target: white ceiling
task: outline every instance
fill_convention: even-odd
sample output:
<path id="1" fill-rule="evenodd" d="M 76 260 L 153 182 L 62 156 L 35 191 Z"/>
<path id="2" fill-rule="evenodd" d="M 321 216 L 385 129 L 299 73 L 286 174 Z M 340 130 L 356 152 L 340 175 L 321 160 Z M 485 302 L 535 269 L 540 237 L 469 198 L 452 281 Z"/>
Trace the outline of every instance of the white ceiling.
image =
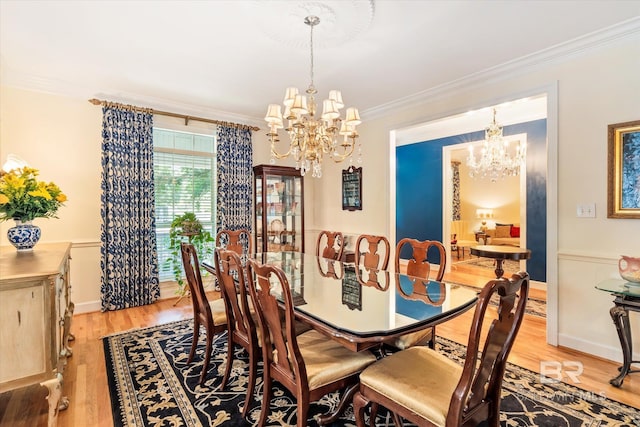
<path id="1" fill-rule="evenodd" d="M 389 0 L 291 1 L 186 1 L 74 1 L 38 1 L 0 0 L 0 76 L 2 84 L 80 97 L 105 99 L 188 114 L 205 114 L 213 118 L 261 124 L 268 103 L 281 103 L 286 86 L 297 86 L 303 91 L 309 83 L 309 27 L 303 24 L 304 15 L 317 14 L 322 21 L 314 31 L 315 61 L 315 83 L 322 100 L 330 89 L 341 89 L 346 105 L 359 107 L 363 120 L 414 96 L 518 62 L 525 62 L 564 49 L 573 44 L 615 32 L 617 28 L 640 29 L 640 0 L 517 1 L 513 0 L 418 1 Z"/>

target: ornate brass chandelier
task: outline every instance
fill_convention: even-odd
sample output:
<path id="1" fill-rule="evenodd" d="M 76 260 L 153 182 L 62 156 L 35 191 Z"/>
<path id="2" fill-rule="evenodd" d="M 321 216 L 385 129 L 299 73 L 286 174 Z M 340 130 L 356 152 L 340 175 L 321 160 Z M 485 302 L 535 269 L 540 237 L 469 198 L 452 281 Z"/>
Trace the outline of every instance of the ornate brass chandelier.
<path id="1" fill-rule="evenodd" d="M 309 86 L 306 90 L 306 96 L 299 93 L 298 89 L 293 87 L 287 88 L 284 100 L 284 117 L 280 105 L 270 103 L 265 119 L 269 127 L 268 135 L 271 146 L 271 164 L 275 163 L 275 159 L 282 159 L 291 156 L 296 160 L 296 168 L 301 170 L 303 177 L 310 169 L 313 177 L 321 177 L 323 157 L 325 153 L 336 162 L 341 162 L 348 158 L 352 159 L 358 136 L 356 128 L 361 122 L 358 110 L 352 107 L 347 109 L 343 120 L 340 116 L 340 110 L 344 107 L 341 92 L 337 90 L 330 90 L 328 99 L 323 100 L 323 110 L 320 117 L 316 117 L 317 111 L 315 96 L 317 92 L 314 82 L 313 29 L 321 20 L 316 16 L 307 16 L 303 22 L 310 27 L 310 74 L 311 80 Z M 279 141 L 278 130 L 283 128 L 288 133 L 290 141 L 287 153 L 279 153 L 275 147 Z M 284 127 L 284 120 L 287 120 L 287 128 Z"/>
<path id="2" fill-rule="evenodd" d="M 492 182 L 496 182 L 498 178 L 502 178 L 508 176 L 515 176 L 519 175 L 521 166 L 525 163 L 526 157 L 526 146 L 519 143 L 516 147 L 516 151 L 513 157 L 508 153 L 509 143 L 503 137 L 503 128 L 496 121 L 496 110 L 494 107 L 492 123 L 485 130 L 485 140 L 483 141 L 479 160 L 476 160 L 472 146 L 469 147 L 469 155 L 467 159 L 467 164 L 470 176 L 474 178 L 479 176 L 483 178 L 488 177 Z"/>

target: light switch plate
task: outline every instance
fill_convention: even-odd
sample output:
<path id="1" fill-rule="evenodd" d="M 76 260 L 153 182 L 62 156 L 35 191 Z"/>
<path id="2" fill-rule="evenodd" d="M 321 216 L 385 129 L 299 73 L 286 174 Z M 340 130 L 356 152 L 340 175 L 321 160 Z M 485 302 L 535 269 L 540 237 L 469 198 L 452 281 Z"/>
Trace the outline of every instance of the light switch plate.
<path id="1" fill-rule="evenodd" d="M 582 218 L 595 218 L 596 214 L 595 203 L 588 203 L 584 204 L 578 204 L 577 207 L 577 217 Z"/>

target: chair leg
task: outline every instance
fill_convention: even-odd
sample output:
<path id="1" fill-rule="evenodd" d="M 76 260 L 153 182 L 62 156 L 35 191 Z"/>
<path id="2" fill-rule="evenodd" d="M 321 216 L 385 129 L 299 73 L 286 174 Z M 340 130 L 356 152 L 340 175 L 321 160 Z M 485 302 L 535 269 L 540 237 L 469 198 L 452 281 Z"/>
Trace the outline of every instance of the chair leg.
<path id="1" fill-rule="evenodd" d="M 435 326 L 431 328 L 432 330 L 432 336 L 430 341 L 429 342 L 429 348 L 435 350 L 436 344 L 436 328 Z"/>
<path id="2" fill-rule="evenodd" d="M 261 406 L 261 412 L 258 426 L 265 426 L 266 424 L 267 417 L 269 413 L 270 404 L 271 396 L 271 381 L 270 374 L 268 370 L 269 369 L 267 365 L 270 362 L 265 361 L 264 373 L 263 378 L 263 396 Z"/>
<path id="3" fill-rule="evenodd" d="M 359 391 L 353 396 L 353 401 L 354 415 L 357 427 L 366 427 L 364 417 L 364 411 L 369 402 Z M 375 415 L 373 413 L 373 407 L 372 410 L 372 414 L 370 420 L 370 426 L 374 426 L 375 419 Z"/>
<path id="4" fill-rule="evenodd" d="M 206 330 L 206 351 L 204 357 L 204 361 L 202 371 L 200 377 L 200 386 L 204 385 L 204 383 L 208 369 L 211 355 L 212 348 L 213 334 L 213 330 Z"/>
<path id="5" fill-rule="evenodd" d="M 307 417 L 310 403 L 308 394 L 299 397 L 297 403 L 297 427 L 307 427 Z"/>
<path id="6" fill-rule="evenodd" d="M 247 386 L 247 390 L 244 407 L 242 413 L 243 418 L 245 417 L 253 398 L 254 390 L 256 381 L 257 371 L 257 355 L 258 349 L 254 349 L 249 356 L 249 377 Z"/>
<path id="7" fill-rule="evenodd" d="M 196 317 L 194 320 L 194 327 L 193 334 L 192 343 L 188 359 L 187 360 L 187 364 L 190 364 L 193 360 L 195 353 L 199 336 L 200 324 Z"/>
<path id="8" fill-rule="evenodd" d="M 234 344 L 232 338 L 232 334 L 230 331 L 227 336 L 227 352 L 225 372 L 222 380 L 221 389 L 225 389 L 227 385 L 229 379 L 234 358 Z"/>
<path id="9" fill-rule="evenodd" d="M 397 427 L 401 427 L 403 426 L 403 422 L 401 417 L 399 416 L 394 412 L 393 415 L 394 425 Z"/>
<path id="10" fill-rule="evenodd" d="M 370 427 L 375 427 L 375 420 L 377 416 L 379 405 L 377 402 L 371 402 L 370 419 L 370 424 L 369 422 Z"/>
<path id="11" fill-rule="evenodd" d="M 493 401 L 489 408 L 487 420 L 487 425 L 490 427 L 500 427 L 500 405 L 494 402 L 500 402 L 501 398 L 500 396 L 500 392 L 497 393 L 494 393 L 493 399 L 498 399 Z"/>

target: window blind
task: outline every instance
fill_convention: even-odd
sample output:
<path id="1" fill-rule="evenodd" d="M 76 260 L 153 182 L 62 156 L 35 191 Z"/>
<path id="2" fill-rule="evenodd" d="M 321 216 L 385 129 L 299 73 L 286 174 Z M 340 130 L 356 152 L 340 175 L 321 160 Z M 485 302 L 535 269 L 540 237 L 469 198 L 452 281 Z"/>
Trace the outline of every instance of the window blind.
<path id="1" fill-rule="evenodd" d="M 215 168 L 216 164 L 215 149 L 215 140 L 213 136 L 154 128 L 154 172 L 155 194 L 156 226 L 160 280 L 173 280 L 173 274 L 166 261 L 169 257 L 169 237 L 170 225 L 174 218 L 187 212 L 193 212 L 200 221 L 205 229 L 214 234 L 215 222 Z"/>

